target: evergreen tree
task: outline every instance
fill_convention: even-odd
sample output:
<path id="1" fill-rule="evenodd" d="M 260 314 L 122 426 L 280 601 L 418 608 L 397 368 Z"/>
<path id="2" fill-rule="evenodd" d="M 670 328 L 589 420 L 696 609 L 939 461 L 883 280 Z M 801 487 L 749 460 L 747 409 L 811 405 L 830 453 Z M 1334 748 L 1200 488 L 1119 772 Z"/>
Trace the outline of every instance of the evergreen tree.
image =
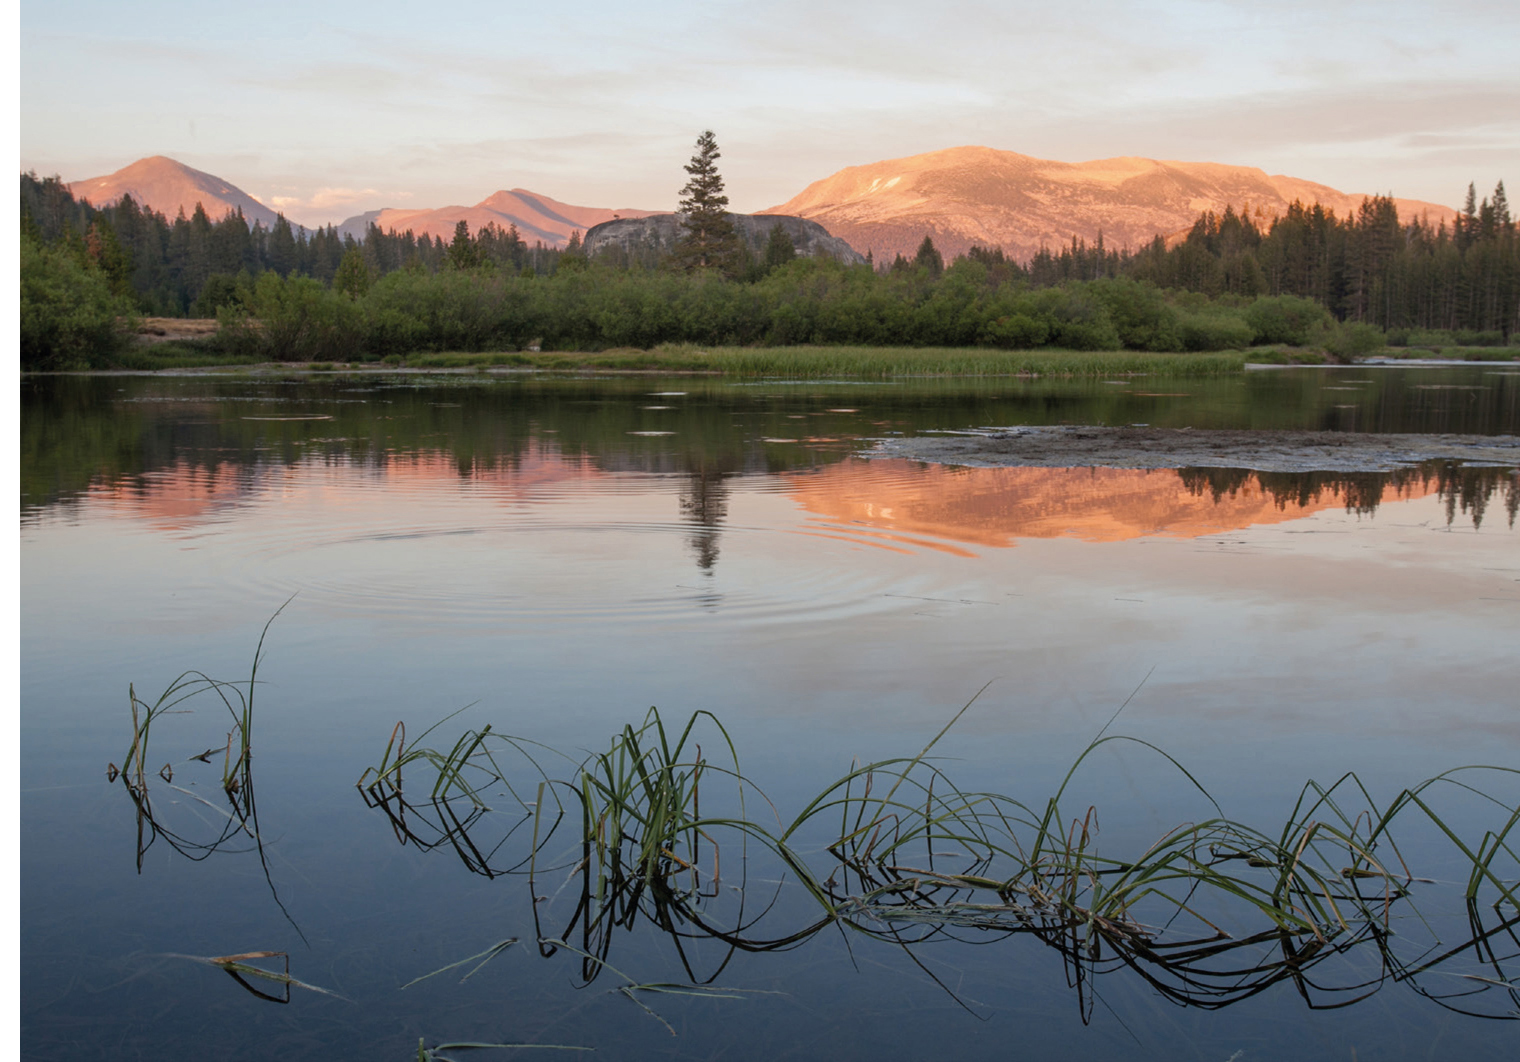
<path id="1" fill-rule="evenodd" d="M 783 266 L 795 259 L 797 255 L 795 244 L 780 222 L 776 222 L 771 229 L 764 253 L 764 266 L 767 271 Z"/>
<path id="2" fill-rule="evenodd" d="M 333 279 L 333 288 L 346 294 L 355 299 L 360 298 L 368 292 L 372 282 L 371 272 L 361 248 L 355 247 L 345 252 Z"/>
<path id="3" fill-rule="evenodd" d="M 296 269 L 298 260 L 297 243 L 289 221 L 279 213 L 268 243 L 269 267 L 282 277 L 287 276 Z"/>
<path id="4" fill-rule="evenodd" d="M 724 184 L 715 164 L 720 156 L 713 131 L 704 131 L 696 143 L 696 152 L 684 169 L 691 177 L 681 191 L 682 197 L 678 205 L 684 232 L 673 253 L 674 263 L 683 270 L 714 270 L 729 276 L 737 268 L 738 238 L 726 209 L 729 199 L 723 194 Z"/>
<path id="5" fill-rule="evenodd" d="M 940 253 L 935 247 L 930 236 L 926 234 L 916 253 L 913 264 L 918 267 L 925 269 L 931 277 L 936 278 L 943 272 L 944 266 L 943 258 Z"/>
<path id="6" fill-rule="evenodd" d="M 461 270 L 470 268 L 478 264 L 478 258 L 474 244 L 470 237 L 467 221 L 461 219 L 457 222 L 452 240 L 448 247 L 447 255 L 449 263 L 455 268 Z"/>

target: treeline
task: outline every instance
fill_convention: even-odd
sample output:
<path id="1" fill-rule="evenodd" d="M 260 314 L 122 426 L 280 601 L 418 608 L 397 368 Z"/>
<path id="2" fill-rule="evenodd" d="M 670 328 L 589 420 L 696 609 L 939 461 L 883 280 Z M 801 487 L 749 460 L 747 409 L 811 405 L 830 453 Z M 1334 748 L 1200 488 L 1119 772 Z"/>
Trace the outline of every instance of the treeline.
<path id="1" fill-rule="evenodd" d="M 278 223 L 270 232 L 233 214 L 214 222 L 201 210 L 171 222 L 129 200 L 102 210 L 77 202 L 59 181 L 22 175 L 22 362 L 31 368 L 95 364 L 111 356 L 113 322 L 129 314 L 217 316 L 224 324 L 216 343 L 227 353 L 278 360 L 358 360 L 426 351 L 647 348 L 669 341 L 720 345 L 802 344 L 1209 351 L 1268 344 L 1312 346 L 1346 357 L 1394 343 L 1428 340 L 1465 345 L 1499 344 L 1515 334 L 1520 304 L 1520 246 L 1502 186 L 1479 206 L 1473 195 L 1454 229 L 1400 224 L 1391 199 L 1369 199 L 1352 218 L 1297 204 L 1269 225 L 1232 211 L 1202 216 L 1185 239 L 1169 248 L 1160 240 L 1134 254 L 1076 242 L 1023 264 L 981 247 L 947 265 L 927 236 L 914 258 L 855 266 L 795 256 L 782 230 L 732 278 L 713 271 L 679 272 L 667 264 L 585 257 L 577 238 L 564 252 L 526 244 L 515 230 L 457 228 L 452 241 L 370 230 L 364 241 Z"/>
<path id="2" fill-rule="evenodd" d="M 1253 217 L 1227 209 L 1223 215 L 1204 214 L 1181 243 L 1168 249 L 1161 239 L 1119 265 L 1124 274 L 1168 288 L 1179 288 L 1208 294 L 1293 295 L 1314 299 L 1342 320 L 1364 322 L 1392 333 L 1426 330 L 1465 332 L 1494 342 L 1520 331 L 1520 237 L 1501 181 L 1490 198 L 1479 201 L 1470 185 L 1464 209 L 1451 227 L 1419 220 L 1402 224 L 1391 197 L 1367 198 L 1356 212 L 1341 219 L 1317 205 L 1305 208 L 1300 202 L 1262 228 Z"/>
<path id="3" fill-rule="evenodd" d="M 493 226 L 453 245 L 433 236 L 379 231 L 373 224 L 362 241 L 329 227 L 308 230 L 279 216 L 271 230 L 258 223 L 250 225 L 239 210 L 214 221 L 199 204 L 188 219 L 182 213 L 173 221 L 136 203 L 130 196 L 101 209 L 75 199 L 58 177 L 40 179 L 31 173 L 21 175 L 20 213 L 22 231 L 44 247 L 63 243 L 84 264 L 100 269 L 114 292 L 130 299 L 138 312 L 151 316 L 214 317 L 218 307 L 233 301 L 238 284 L 246 287 L 262 273 L 311 277 L 328 285 L 337 277 L 345 255 L 354 254 L 366 268 L 377 275 L 401 269 L 419 269 L 431 273 L 447 267 L 477 266 L 487 262 L 513 270 L 552 271 L 559 251 L 523 241 L 514 227 L 506 232 Z"/>

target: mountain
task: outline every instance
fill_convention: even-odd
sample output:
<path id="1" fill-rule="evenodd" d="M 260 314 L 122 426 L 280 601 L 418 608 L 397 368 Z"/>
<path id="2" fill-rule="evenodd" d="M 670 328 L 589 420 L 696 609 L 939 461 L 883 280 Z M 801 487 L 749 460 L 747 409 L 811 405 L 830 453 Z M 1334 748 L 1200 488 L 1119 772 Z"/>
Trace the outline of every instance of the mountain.
<path id="1" fill-rule="evenodd" d="M 275 212 L 227 181 L 163 156 L 154 156 L 138 160 L 113 174 L 69 183 L 68 188 L 77 199 L 85 199 L 98 208 L 115 203 L 128 193 L 141 206 L 147 206 L 173 220 L 181 210 L 190 217 L 199 202 L 213 222 L 239 208 L 249 225 L 259 222 L 271 229 L 277 220 Z"/>
<path id="2" fill-rule="evenodd" d="M 574 231 L 585 232 L 595 225 L 620 218 L 643 218 L 659 212 L 627 208 L 613 209 L 570 205 L 524 189 L 517 188 L 509 191 L 499 191 L 472 207 L 452 206 L 435 209 L 385 209 L 366 213 L 348 219 L 339 226 L 339 232 L 362 239 L 372 222 L 384 232 L 412 230 L 416 235 L 436 236 L 446 241 L 452 238 L 458 220 L 466 221 L 473 235 L 492 222 L 503 230 L 515 224 L 521 237 L 529 243 L 540 242 L 549 247 L 563 248 Z"/>
<path id="3" fill-rule="evenodd" d="M 848 168 L 810 185 L 793 199 L 759 213 L 801 216 L 816 221 L 863 253 L 873 251 L 878 262 L 900 253 L 911 258 L 927 233 L 947 259 L 975 244 L 1001 248 L 1016 260 L 1029 260 L 1042 246 L 1057 249 L 1075 236 L 1092 245 L 1101 233 L 1107 247 L 1137 249 L 1158 235 L 1173 236 L 1188 229 L 1203 211 L 1248 210 L 1260 225 L 1284 212 L 1294 200 L 1320 204 L 1341 216 L 1357 209 L 1364 198 L 1301 179 L 1268 175 L 1258 168 L 1125 157 L 1078 163 L 1045 160 L 984 147 L 962 147 Z M 1405 221 L 1425 214 L 1433 224 L 1457 216 L 1449 207 L 1412 200 L 1394 200 Z"/>

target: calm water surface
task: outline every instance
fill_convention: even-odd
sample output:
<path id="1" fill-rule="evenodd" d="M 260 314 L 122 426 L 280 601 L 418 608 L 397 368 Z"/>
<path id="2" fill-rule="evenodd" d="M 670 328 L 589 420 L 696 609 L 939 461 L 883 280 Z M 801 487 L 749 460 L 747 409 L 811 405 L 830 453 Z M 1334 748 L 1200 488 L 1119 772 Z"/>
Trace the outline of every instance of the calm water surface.
<path id="1" fill-rule="evenodd" d="M 721 717 L 750 776 L 785 817 L 855 762 L 915 753 L 986 683 L 988 688 L 935 750 L 956 782 L 1043 806 L 1077 755 L 1127 702 L 1112 729 L 1165 748 L 1236 818 L 1274 834 L 1306 782 L 1356 773 L 1375 800 L 1461 764 L 1520 767 L 1520 493 L 1513 471 L 1432 466 L 1394 475 L 1263 475 L 1225 470 L 951 469 L 856 457 L 871 436 L 1053 422 L 1505 434 L 1520 430 L 1520 373 L 1476 368 L 1270 372 L 1217 381 L 803 383 L 447 377 L 272 379 L 105 377 L 25 380 L 22 430 L 22 1041 L 26 1057 L 405 1059 L 422 1039 L 582 1045 L 607 1058 L 1261 1058 L 1496 1057 L 1514 1045 L 1517 1000 L 1489 980 L 1516 976 L 1514 926 L 1408 980 L 1393 976 L 1374 946 L 1315 968 L 1311 1007 L 1290 980 L 1220 1010 L 1180 1006 L 1124 967 L 1072 986 L 1061 952 L 1031 936 L 936 938 L 910 951 L 836 928 L 761 954 L 635 922 L 615 934 L 606 961 L 636 982 L 711 980 L 736 998 L 642 995 L 654 1018 L 565 949 L 543 958 L 531 942 L 573 922 L 576 891 L 559 875 L 527 880 L 474 873 L 453 847 L 408 845 L 354 787 L 401 720 L 413 736 L 453 712 L 434 745 L 486 724 L 580 756 L 656 705 L 669 721 L 705 708 Z M 225 710 L 201 700 L 155 724 L 152 805 L 174 837 L 145 834 L 123 783 L 105 781 L 131 741 L 128 683 L 150 700 L 185 670 L 245 679 L 262 626 L 289 599 L 266 639 L 254 743 L 264 861 L 245 837 L 209 853 L 193 846 L 224 832 L 219 762 L 185 761 L 227 741 Z M 1165 829 L 1215 813 L 1178 770 L 1142 745 L 1115 743 L 1085 761 L 1062 803 L 1070 816 L 1096 808 L 1104 851 L 1138 854 Z M 1458 887 L 1469 871 L 1433 828 L 1402 837 L 1424 922 L 1400 907 L 1388 923 L 1406 971 L 1472 938 Z M 288 951 L 292 976 L 324 989 L 269 1003 L 193 957 Z M 745 887 L 775 925 L 805 925 L 814 912 L 796 886 L 757 862 Z M 1472 842 L 1505 825 L 1504 809 L 1450 786 L 1438 790 L 1442 813 Z M 399 987 L 511 936 L 521 939 L 461 984 L 468 968 Z M 492 845 L 518 820 L 498 810 L 473 825 L 473 843 Z M 735 901 L 741 858 L 730 849 L 718 905 Z M 1518 786 L 1489 771 L 1481 784 L 1512 809 Z M 1516 862 L 1506 854 L 1493 868 L 1513 888 Z"/>

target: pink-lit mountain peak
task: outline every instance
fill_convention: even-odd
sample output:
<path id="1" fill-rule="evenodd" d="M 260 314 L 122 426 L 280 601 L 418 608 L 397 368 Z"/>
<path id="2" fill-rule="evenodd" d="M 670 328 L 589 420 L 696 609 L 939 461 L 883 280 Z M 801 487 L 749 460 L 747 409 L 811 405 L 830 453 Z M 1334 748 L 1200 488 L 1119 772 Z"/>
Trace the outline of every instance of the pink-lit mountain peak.
<path id="1" fill-rule="evenodd" d="M 241 189 L 223 179 L 164 156 L 151 156 L 136 161 L 111 174 L 70 183 L 68 187 L 74 196 L 101 207 L 118 202 L 129 193 L 135 202 L 173 219 L 182 211 L 187 216 L 192 215 L 198 203 L 213 221 L 239 209 L 250 224 L 260 222 L 267 228 L 273 226 L 277 216 L 275 212 Z"/>
<path id="2" fill-rule="evenodd" d="M 1261 225 L 1284 213 L 1294 200 L 1323 206 L 1343 216 L 1359 207 L 1365 196 L 1251 167 L 1126 156 L 1073 163 L 1038 158 L 985 147 L 966 146 L 848 168 L 812 184 L 794 198 L 765 212 L 813 219 L 860 251 L 873 250 L 879 259 L 899 253 L 911 256 L 925 234 L 946 254 L 963 253 L 970 245 L 999 246 L 1015 258 L 1026 259 L 1043 247 L 1060 247 L 1076 237 L 1093 244 L 1100 232 L 1109 246 L 1138 248 L 1158 235 L 1168 236 L 1187 229 L 1202 211 L 1246 210 Z M 1424 214 L 1434 223 L 1456 216 L 1449 206 L 1410 200 L 1394 200 L 1406 221 Z"/>

